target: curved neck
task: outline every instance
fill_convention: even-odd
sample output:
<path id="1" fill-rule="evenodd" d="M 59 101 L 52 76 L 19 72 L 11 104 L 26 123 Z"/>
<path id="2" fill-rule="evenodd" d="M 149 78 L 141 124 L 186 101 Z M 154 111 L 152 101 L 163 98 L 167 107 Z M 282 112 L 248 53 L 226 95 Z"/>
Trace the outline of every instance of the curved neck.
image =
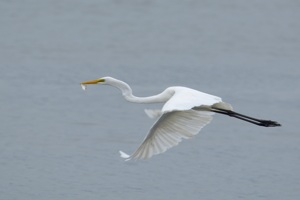
<path id="1" fill-rule="evenodd" d="M 120 91 L 121 89 L 122 94 L 127 101 L 137 103 L 160 103 L 165 102 L 170 99 L 173 94 L 172 94 L 166 90 L 163 92 L 157 95 L 146 97 L 137 97 L 132 94 L 132 90 L 130 86 L 126 83 L 122 81 L 118 80 L 115 80 L 115 81 L 108 84 L 119 89 Z"/>

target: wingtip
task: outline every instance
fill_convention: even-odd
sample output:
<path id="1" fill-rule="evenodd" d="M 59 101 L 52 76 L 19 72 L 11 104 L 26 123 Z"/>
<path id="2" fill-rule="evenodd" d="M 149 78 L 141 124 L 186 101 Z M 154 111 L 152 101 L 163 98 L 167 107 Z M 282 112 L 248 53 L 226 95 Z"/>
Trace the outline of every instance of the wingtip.
<path id="1" fill-rule="evenodd" d="M 130 155 L 129 155 L 122 151 L 119 151 L 120 155 L 120 157 L 126 159 L 125 161 L 131 160 L 130 159 Z"/>

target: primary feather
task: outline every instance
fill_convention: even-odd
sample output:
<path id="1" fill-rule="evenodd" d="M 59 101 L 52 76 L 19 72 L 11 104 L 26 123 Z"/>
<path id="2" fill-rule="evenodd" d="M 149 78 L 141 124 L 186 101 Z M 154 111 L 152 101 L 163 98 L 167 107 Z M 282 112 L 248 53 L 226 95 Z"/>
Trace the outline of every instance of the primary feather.
<path id="1" fill-rule="evenodd" d="M 164 152 L 168 149 L 176 145 L 184 139 L 188 139 L 192 137 L 197 134 L 200 130 L 212 120 L 212 113 L 204 111 L 187 110 L 185 111 L 178 111 L 168 112 L 162 115 L 156 122 L 152 127 L 142 143 L 138 148 L 131 156 L 126 158 L 128 160 L 133 158 L 136 159 L 148 159 L 154 155 L 159 154 Z"/>

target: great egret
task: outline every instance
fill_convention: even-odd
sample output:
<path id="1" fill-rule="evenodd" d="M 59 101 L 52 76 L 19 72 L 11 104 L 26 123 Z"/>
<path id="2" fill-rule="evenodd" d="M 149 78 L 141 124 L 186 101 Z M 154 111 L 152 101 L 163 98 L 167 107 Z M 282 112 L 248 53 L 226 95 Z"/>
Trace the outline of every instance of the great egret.
<path id="1" fill-rule="evenodd" d="M 146 114 L 151 118 L 159 118 L 152 127 L 142 143 L 133 154 L 129 155 L 121 151 L 120 150 L 121 157 L 127 160 L 134 159 L 148 159 L 154 155 L 159 154 L 176 145 L 183 139 L 181 138 L 187 139 L 192 137 L 197 134 L 200 130 L 212 120 L 212 115 L 215 113 L 223 114 L 261 126 L 270 127 L 281 126 L 280 124 L 274 121 L 258 119 L 234 112 L 230 104 L 223 102 L 221 98 L 192 89 L 185 87 L 170 87 L 166 89 L 161 93 L 153 96 L 145 97 L 137 97 L 132 94 L 132 90 L 128 84 L 124 82 L 111 77 L 104 77 L 98 79 L 87 81 L 81 83 L 82 89 L 86 89 L 86 84 L 104 84 L 113 86 L 121 90 L 122 94 L 127 101 L 137 103 L 165 103 L 161 110 L 145 110 Z"/>

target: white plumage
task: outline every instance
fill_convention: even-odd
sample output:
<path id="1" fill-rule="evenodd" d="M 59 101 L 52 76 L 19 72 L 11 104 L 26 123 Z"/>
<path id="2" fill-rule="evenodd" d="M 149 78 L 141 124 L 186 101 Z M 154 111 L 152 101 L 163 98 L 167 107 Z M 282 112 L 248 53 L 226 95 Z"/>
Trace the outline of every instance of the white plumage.
<path id="1" fill-rule="evenodd" d="M 148 159 L 154 155 L 159 154 L 164 152 L 168 149 L 176 145 L 184 139 L 188 139 L 192 137 L 198 133 L 202 128 L 212 120 L 212 113 L 205 111 L 201 111 L 187 110 L 185 111 L 177 111 L 167 112 L 162 115 L 156 122 L 152 127 L 142 143 L 134 153 L 129 157 L 127 156 L 123 157 L 121 152 L 121 157 L 128 159 L 134 158 L 137 159 Z"/>

